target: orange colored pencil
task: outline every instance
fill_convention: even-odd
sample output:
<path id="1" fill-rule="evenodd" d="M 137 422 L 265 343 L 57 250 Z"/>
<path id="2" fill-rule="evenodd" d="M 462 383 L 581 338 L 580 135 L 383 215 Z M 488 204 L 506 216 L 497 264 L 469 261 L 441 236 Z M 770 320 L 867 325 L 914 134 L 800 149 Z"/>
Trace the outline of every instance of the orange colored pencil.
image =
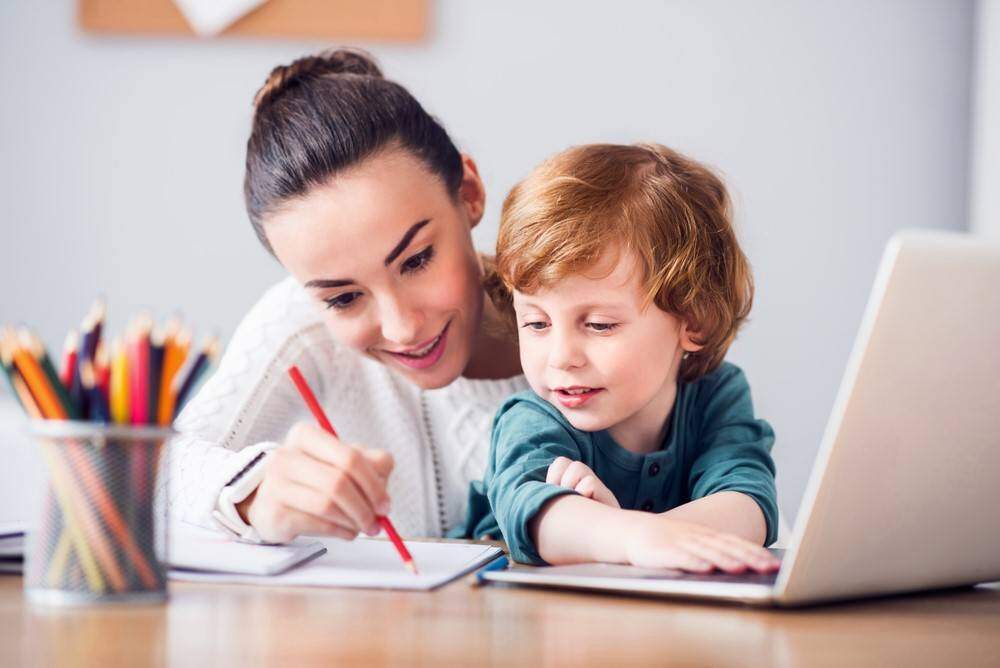
<path id="1" fill-rule="evenodd" d="M 177 373 L 181 368 L 187 356 L 190 345 L 191 336 L 189 331 L 183 330 L 168 336 L 165 345 L 163 368 L 161 376 L 160 391 L 157 421 L 161 426 L 168 426 L 173 418 L 176 396 L 173 390 L 173 382 Z"/>
<path id="2" fill-rule="evenodd" d="M 41 409 L 43 416 L 49 419 L 55 419 L 64 420 L 68 418 L 68 414 L 48 381 L 37 360 L 26 350 L 18 346 L 14 348 L 13 355 L 14 363 Z"/>
<path id="3" fill-rule="evenodd" d="M 297 366 L 293 365 L 287 371 L 308 407 L 323 429 L 335 436 L 338 435 Z M 377 516 L 377 520 L 392 542 L 405 565 L 414 575 L 419 573 L 412 557 L 401 538 L 387 516 Z"/>

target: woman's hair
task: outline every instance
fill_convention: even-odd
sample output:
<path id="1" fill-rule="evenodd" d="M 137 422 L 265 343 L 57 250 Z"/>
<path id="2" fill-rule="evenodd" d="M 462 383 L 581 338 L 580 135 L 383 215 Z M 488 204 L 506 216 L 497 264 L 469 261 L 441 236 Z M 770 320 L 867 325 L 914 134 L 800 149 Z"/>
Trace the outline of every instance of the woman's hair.
<path id="1" fill-rule="evenodd" d="M 424 163 L 430 171 L 440 177 L 450 194 L 457 195 L 463 177 L 463 166 L 460 154 L 446 132 L 401 85 L 385 79 L 377 65 L 368 54 L 357 50 L 340 49 L 298 59 L 289 65 L 275 67 L 254 99 L 255 111 L 247 147 L 244 192 L 248 214 L 257 235 L 269 252 L 273 252 L 263 228 L 264 219 L 291 198 L 302 196 L 315 186 L 323 185 L 334 175 L 361 162 L 389 146 L 405 149 Z"/>
<path id="2" fill-rule="evenodd" d="M 545 161 L 512 189 L 504 202 L 497 243 L 496 274 L 485 282 L 499 309 L 511 317 L 511 289 L 529 293 L 571 275 L 590 271 L 609 250 L 633 255 L 638 263 L 646 301 L 684 320 L 703 349 L 684 358 L 678 378 L 689 382 L 717 368 L 750 310 L 754 292 L 750 268 L 733 231 L 728 193 L 720 180 L 703 165 L 659 144 L 613 145 L 598 144 L 573 147 Z"/>

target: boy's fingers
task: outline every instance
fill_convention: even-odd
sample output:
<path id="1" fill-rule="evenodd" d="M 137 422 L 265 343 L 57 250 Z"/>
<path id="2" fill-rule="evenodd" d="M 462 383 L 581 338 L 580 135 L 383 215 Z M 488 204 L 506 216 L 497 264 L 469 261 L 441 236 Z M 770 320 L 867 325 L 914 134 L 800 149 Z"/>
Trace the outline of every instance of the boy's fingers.
<path id="1" fill-rule="evenodd" d="M 589 498 L 595 498 L 596 487 L 595 482 L 595 478 L 592 476 L 587 476 L 578 482 L 575 487 L 575 490 L 582 495 Z"/>
<path id="2" fill-rule="evenodd" d="M 727 545 L 711 539 L 699 538 L 694 538 L 685 543 L 686 547 L 699 557 L 714 564 L 721 570 L 730 573 L 740 573 L 745 572 L 748 566 L 743 560 L 729 553 Z"/>
<path id="3" fill-rule="evenodd" d="M 589 467 L 578 461 L 572 461 L 564 472 L 559 484 L 564 487 L 575 489 L 578 483 L 585 477 L 593 474 Z"/>
<path id="4" fill-rule="evenodd" d="M 549 466 L 546 476 L 546 484 L 560 485 L 560 482 L 566 469 L 572 462 L 568 458 L 559 456 Z"/>
<path id="5" fill-rule="evenodd" d="M 767 572 L 774 570 L 780 566 L 780 560 L 772 554 L 765 548 L 756 545 L 739 537 L 728 534 L 720 534 L 719 539 L 723 541 L 730 546 L 731 551 L 739 555 L 748 564 L 756 570 Z"/>

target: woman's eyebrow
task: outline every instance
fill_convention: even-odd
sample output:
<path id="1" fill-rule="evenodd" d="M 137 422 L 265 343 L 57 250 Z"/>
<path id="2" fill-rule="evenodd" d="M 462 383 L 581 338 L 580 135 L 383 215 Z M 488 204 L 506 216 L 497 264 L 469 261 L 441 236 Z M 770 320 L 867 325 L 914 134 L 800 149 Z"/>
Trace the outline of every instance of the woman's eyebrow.
<path id="1" fill-rule="evenodd" d="M 429 223 L 431 219 L 425 219 L 416 223 L 409 228 L 402 238 L 384 260 L 385 267 L 391 264 L 407 247 L 419 230 Z M 357 283 L 352 279 L 313 279 L 305 282 L 304 287 L 309 288 L 329 289 L 351 285 Z"/>
<path id="2" fill-rule="evenodd" d="M 387 266 L 391 264 L 407 247 L 419 230 L 430 222 L 430 219 L 424 219 L 412 225 L 397 244 L 384 259 L 384 265 Z"/>
<path id="3" fill-rule="evenodd" d="M 304 285 L 305 288 L 335 288 L 350 285 L 356 282 L 352 279 L 315 279 L 307 281 Z"/>

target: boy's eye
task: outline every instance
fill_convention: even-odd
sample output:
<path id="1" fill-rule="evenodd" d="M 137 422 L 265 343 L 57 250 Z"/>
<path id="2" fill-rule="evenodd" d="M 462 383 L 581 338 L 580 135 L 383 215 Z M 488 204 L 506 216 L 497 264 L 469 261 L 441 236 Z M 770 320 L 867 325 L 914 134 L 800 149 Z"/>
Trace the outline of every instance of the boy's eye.
<path id="1" fill-rule="evenodd" d="M 529 322 L 525 322 L 522 327 L 536 331 L 540 331 L 546 328 L 549 325 L 545 322 L 541 321 L 531 321 Z"/>
<path id="2" fill-rule="evenodd" d="M 424 269 L 434 257 L 434 246 L 428 246 L 427 248 L 404 261 L 401 267 L 402 273 L 412 273 Z"/>
<path id="3" fill-rule="evenodd" d="M 330 308 L 338 310 L 343 310 L 349 307 L 361 296 L 361 292 L 348 292 L 323 300 L 327 304 L 327 308 Z"/>
<path id="4" fill-rule="evenodd" d="M 596 332 L 608 332 L 618 327 L 618 323 L 608 323 L 594 322 L 590 322 L 586 325 Z"/>

